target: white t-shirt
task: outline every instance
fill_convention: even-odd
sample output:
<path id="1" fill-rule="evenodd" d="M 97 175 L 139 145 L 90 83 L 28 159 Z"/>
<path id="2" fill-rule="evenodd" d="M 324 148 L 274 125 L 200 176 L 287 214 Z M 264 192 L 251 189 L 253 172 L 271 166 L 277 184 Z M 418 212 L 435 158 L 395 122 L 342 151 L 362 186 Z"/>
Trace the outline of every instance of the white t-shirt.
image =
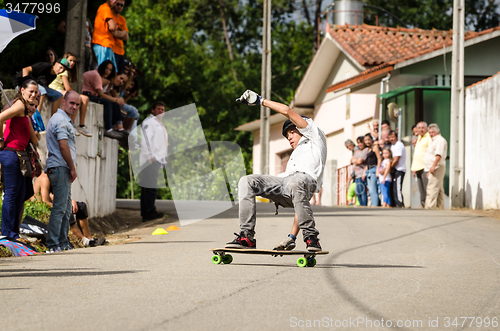
<path id="1" fill-rule="evenodd" d="M 389 159 L 385 159 L 383 160 L 382 161 L 379 170 L 379 180 L 382 184 L 383 176 L 384 178 L 385 169 L 390 166 L 390 164 L 389 166 L 390 161 Z M 390 171 L 389 171 L 384 180 L 389 182 L 393 179 L 392 178 Z"/>
<path id="2" fill-rule="evenodd" d="M 148 160 L 155 159 L 161 164 L 165 164 L 167 159 L 168 137 L 166 129 L 162 123 L 159 116 L 155 116 L 151 114 L 142 122 L 142 137 L 141 144 L 140 163 L 145 164 Z"/>
<path id="3" fill-rule="evenodd" d="M 406 153 L 404 144 L 400 141 L 398 141 L 395 145 L 391 145 L 391 150 L 393 158 L 394 158 L 398 156 L 400 157 L 397 164 L 396 163 L 395 170 L 397 171 L 406 172 Z"/>
<path id="4" fill-rule="evenodd" d="M 280 177 L 285 177 L 296 172 L 303 172 L 308 174 L 314 178 L 317 182 L 317 192 L 321 187 L 322 183 L 323 171 L 326 163 L 327 151 L 326 137 L 322 130 L 320 130 L 310 118 L 305 119 L 308 123 L 307 128 L 297 128 L 299 132 L 303 135 L 299 141 L 297 146 L 292 153 L 288 162 L 285 172 L 278 175 Z"/>

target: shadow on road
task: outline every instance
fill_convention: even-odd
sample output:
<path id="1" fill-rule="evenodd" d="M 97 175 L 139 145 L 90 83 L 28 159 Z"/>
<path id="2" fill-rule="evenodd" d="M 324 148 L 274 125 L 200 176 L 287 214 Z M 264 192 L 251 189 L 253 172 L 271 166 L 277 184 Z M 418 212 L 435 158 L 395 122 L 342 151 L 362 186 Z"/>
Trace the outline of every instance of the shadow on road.
<path id="1" fill-rule="evenodd" d="M 24 273 L 24 269 L 22 273 L 17 272 L 11 274 L 1 275 L 0 278 L 5 278 L 16 277 L 14 278 L 23 277 L 65 277 L 96 276 L 111 275 L 124 274 L 131 274 L 145 272 L 140 270 L 115 271 L 94 271 L 72 272 L 44 272 L 44 270 L 36 270 L 39 272 Z"/>

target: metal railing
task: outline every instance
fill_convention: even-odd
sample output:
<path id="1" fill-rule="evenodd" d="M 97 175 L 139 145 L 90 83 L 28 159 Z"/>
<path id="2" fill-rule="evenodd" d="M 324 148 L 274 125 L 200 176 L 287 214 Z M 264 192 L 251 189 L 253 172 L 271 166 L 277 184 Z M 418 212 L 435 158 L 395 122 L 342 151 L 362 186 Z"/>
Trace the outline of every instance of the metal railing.
<path id="1" fill-rule="evenodd" d="M 337 206 L 346 206 L 350 203 L 354 203 L 355 200 L 348 201 L 347 196 L 350 183 L 349 182 L 349 177 L 351 173 L 355 170 L 353 165 L 349 165 L 337 169 Z"/>

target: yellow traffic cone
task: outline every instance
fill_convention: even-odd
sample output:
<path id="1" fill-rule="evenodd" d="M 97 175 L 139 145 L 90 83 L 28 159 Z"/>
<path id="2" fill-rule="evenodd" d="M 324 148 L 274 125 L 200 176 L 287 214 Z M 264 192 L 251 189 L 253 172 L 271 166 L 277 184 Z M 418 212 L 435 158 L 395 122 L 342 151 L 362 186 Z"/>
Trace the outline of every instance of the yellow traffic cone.
<path id="1" fill-rule="evenodd" d="M 153 235 L 159 235 L 168 234 L 168 233 L 165 229 L 161 228 L 157 228 L 152 234 Z"/>

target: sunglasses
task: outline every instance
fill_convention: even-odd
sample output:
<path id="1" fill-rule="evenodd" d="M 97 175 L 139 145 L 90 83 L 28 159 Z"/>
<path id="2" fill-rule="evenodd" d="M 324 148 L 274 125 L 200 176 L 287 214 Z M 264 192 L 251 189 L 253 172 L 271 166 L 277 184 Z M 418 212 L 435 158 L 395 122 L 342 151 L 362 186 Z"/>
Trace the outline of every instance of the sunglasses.
<path id="1" fill-rule="evenodd" d="M 116 2 L 115 6 L 123 7 L 124 5 L 125 4 L 117 3 Z"/>

